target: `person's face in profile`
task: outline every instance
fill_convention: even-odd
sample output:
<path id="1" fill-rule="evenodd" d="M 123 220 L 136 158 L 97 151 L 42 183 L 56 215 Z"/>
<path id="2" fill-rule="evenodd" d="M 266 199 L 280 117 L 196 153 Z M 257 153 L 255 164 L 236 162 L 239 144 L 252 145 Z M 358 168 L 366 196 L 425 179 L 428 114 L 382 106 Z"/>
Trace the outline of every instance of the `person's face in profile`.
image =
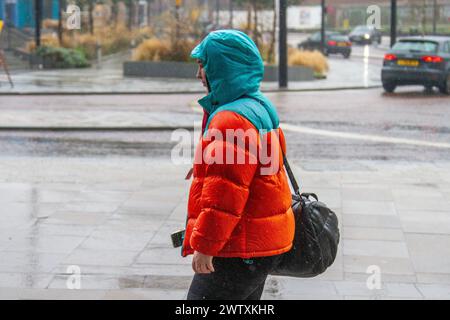
<path id="1" fill-rule="evenodd" d="M 206 78 L 206 74 L 203 65 L 201 61 L 197 59 L 198 66 L 198 70 L 196 76 L 202 83 L 204 87 L 208 90 L 207 80 Z"/>

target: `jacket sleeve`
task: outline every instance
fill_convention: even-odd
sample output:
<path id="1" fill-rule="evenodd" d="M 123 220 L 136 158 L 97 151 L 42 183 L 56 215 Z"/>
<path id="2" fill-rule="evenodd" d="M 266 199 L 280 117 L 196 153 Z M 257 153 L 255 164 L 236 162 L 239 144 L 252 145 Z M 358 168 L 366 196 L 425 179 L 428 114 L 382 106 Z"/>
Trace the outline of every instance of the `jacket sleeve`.
<path id="1" fill-rule="evenodd" d="M 222 111 L 215 116 L 209 125 L 208 132 L 214 137 L 203 150 L 203 157 L 206 167 L 200 202 L 201 210 L 193 230 L 190 242 L 193 249 L 207 255 L 216 256 L 226 244 L 242 216 L 249 194 L 249 189 L 258 166 L 258 162 L 256 150 L 258 145 L 258 132 L 248 120 L 230 111 Z M 247 135 L 246 143 L 237 143 L 237 139 L 227 139 L 227 129 L 242 129 Z M 238 161 L 240 155 L 245 155 L 245 161 Z M 231 159 L 235 160 L 230 164 L 227 160 Z M 222 139 L 215 134 L 222 135 Z"/>

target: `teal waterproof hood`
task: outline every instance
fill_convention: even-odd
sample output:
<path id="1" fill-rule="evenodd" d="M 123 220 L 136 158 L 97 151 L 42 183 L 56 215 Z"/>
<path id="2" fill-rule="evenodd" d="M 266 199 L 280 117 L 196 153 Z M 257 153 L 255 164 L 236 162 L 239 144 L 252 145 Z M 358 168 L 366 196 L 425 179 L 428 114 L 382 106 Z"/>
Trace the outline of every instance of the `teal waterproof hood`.
<path id="1" fill-rule="evenodd" d="M 267 124 L 258 128 L 269 130 L 277 128 L 280 123 L 275 108 L 269 100 L 258 90 L 264 74 L 264 65 L 258 49 L 252 39 L 242 32 L 237 30 L 219 30 L 210 33 L 203 41 L 192 50 L 190 57 L 201 60 L 211 89 L 209 94 L 198 101 L 210 116 L 209 121 L 219 108 L 226 111 L 228 105 L 235 111 L 243 115 L 253 123 L 263 122 Z M 244 99 L 241 109 L 238 102 L 232 103 L 239 99 Z M 266 110 L 261 112 L 254 109 L 262 106 Z M 259 103 L 249 103 L 250 99 Z M 268 119 L 261 121 L 260 117 Z"/>

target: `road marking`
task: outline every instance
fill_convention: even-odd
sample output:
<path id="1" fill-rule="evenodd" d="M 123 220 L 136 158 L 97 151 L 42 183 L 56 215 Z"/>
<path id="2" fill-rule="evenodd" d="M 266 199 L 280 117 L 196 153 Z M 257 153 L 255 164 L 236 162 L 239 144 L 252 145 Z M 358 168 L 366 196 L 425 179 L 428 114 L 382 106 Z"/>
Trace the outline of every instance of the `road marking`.
<path id="1" fill-rule="evenodd" d="M 336 138 L 359 140 L 374 142 L 388 143 L 395 144 L 403 144 L 437 148 L 450 149 L 450 143 L 439 142 L 435 142 L 420 140 L 400 138 L 355 133 L 335 131 L 311 128 L 303 126 L 295 125 L 284 123 L 279 123 L 283 130 L 288 131 L 299 133 L 324 136 Z M 190 105 L 194 112 L 203 112 L 196 102 L 192 102 Z"/>
<path id="2" fill-rule="evenodd" d="M 346 132 L 332 131 L 319 129 L 310 128 L 302 126 L 284 123 L 280 124 L 280 125 L 283 130 L 288 131 L 307 134 L 326 136 L 334 138 L 338 138 L 359 140 L 363 140 L 373 142 L 377 142 L 397 144 L 404 144 L 422 146 L 440 148 L 450 149 L 450 143 L 436 142 L 427 141 L 421 140 L 398 138 L 382 136 L 375 135 L 361 134 L 352 133 Z"/>

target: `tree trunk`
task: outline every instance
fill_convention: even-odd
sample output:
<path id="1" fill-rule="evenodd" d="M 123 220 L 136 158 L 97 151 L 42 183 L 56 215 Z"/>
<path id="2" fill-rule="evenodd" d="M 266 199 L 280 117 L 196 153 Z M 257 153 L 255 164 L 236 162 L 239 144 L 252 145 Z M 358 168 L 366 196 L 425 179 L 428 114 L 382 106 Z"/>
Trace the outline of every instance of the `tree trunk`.
<path id="1" fill-rule="evenodd" d="M 252 14 L 252 8 L 250 3 L 248 3 L 247 8 L 247 22 L 246 31 L 247 35 L 249 33 L 251 28 Z"/>
<path id="2" fill-rule="evenodd" d="M 275 43 L 276 35 L 277 17 L 276 7 L 274 5 L 273 16 L 273 23 L 271 35 L 271 41 L 269 50 L 268 55 L 268 63 L 273 63 L 274 61 Z"/>
<path id="3" fill-rule="evenodd" d="M 63 40 L 63 30 L 62 19 L 63 5 L 63 0 L 59 0 L 58 3 L 58 38 L 59 44 L 62 48 Z"/>
<path id="4" fill-rule="evenodd" d="M 118 14 L 118 5 L 116 1 L 113 1 L 111 8 L 111 20 L 113 23 L 114 27 L 117 26 Z"/>
<path id="5" fill-rule="evenodd" d="M 257 47 L 259 47 L 259 43 L 258 24 L 258 14 L 257 16 L 258 11 L 257 4 L 257 0 L 252 0 L 252 4 L 254 13 L 254 19 L 253 34 L 253 38 L 255 43 Z"/>
<path id="6" fill-rule="evenodd" d="M 230 15 L 229 22 L 229 26 L 232 30 L 233 28 L 233 12 L 234 14 L 233 9 L 233 0 L 229 0 L 229 17 Z"/>
<path id="7" fill-rule="evenodd" d="M 89 25 L 90 33 L 93 34 L 94 34 L 94 22 L 93 15 L 94 5 L 92 0 L 90 0 L 88 5 L 89 15 Z"/>
<path id="8" fill-rule="evenodd" d="M 133 26 L 133 19 L 134 13 L 133 15 L 134 7 L 134 1 L 130 0 L 131 1 L 127 2 L 127 8 L 128 22 L 127 20 L 128 29 L 131 30 Z"/>

